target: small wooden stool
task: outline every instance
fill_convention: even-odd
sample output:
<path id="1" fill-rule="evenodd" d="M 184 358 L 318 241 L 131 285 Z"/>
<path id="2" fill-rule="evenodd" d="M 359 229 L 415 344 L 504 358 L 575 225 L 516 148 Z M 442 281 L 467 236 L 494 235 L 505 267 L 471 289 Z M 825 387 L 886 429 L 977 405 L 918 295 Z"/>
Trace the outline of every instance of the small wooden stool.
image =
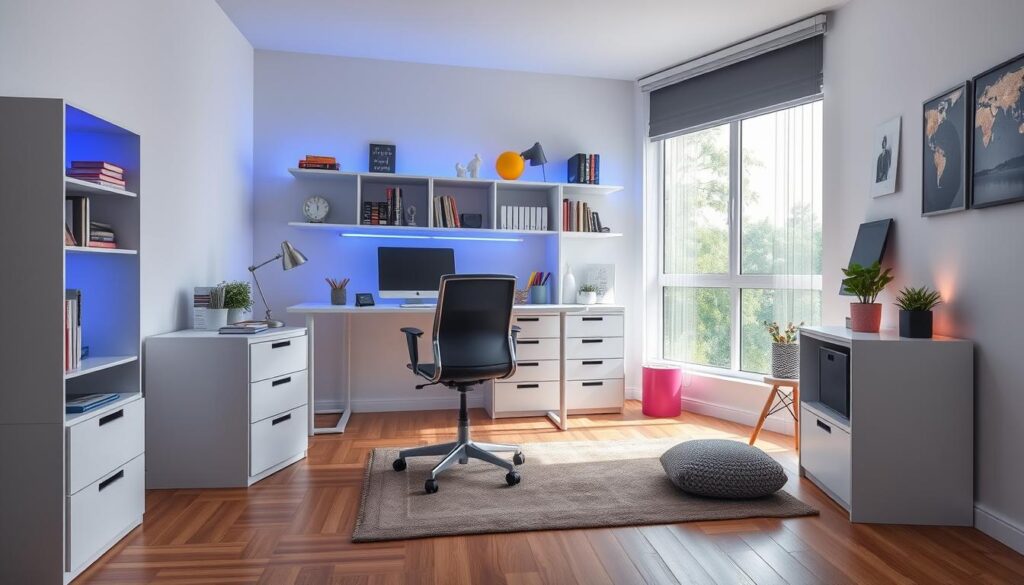
<path id="1" fill-rule="evenodd" d="M 794 420 L 794 432 L 796 450 L 800 449 L 799 404 L 799 380 L 775 378 L 770 376 L 764 376 L 763 382 L 772 387 L 750 439 L 749 444 L 753 446 L 768 416 L 785 409 L 789 410 Z M 789 391 L 784 391 L 783 388 L 789 388 Z"/>

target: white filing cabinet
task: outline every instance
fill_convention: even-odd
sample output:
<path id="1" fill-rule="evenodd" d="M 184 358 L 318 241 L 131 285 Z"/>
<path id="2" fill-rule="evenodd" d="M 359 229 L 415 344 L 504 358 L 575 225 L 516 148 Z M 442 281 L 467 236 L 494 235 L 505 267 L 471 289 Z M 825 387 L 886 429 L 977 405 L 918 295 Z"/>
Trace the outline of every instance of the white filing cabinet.
<path id="1" fill-rule="evenodd" d="M 146 486 L 151 488 L 224 487 L 248 486 L 303 458 L 307 448 L 308 424 L 307 343 L 306 328 L 270 329 L 256 335 L 221 335 L 216 332 L 186 330 L 148 338 L 146 370 L 147 408 L 146 438 L 148 445 Z"/>

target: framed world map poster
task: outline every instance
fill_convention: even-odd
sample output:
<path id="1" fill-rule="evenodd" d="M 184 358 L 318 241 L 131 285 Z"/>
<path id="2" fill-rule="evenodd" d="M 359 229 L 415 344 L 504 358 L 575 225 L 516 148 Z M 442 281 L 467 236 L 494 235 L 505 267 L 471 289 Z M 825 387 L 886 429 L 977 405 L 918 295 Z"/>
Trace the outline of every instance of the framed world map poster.
<path id="1" fill-rule="evenodd" d="M 967 209 L 969 183 L 968 179 L 969 113 L 968 102 L 971 98 L 970 82 L 965 82 L 923 103 L 923 140 L 922 215 L 931 215 Z"/>
<path id="2" fill-rule="evenodd" d="M 984 207 L 1024 200 L 1024 94 L 1024 54 L 975 77 L 973 81 L 974 134 L 973 141 L 972 184 L 972 203 L 974 207 Z"/>

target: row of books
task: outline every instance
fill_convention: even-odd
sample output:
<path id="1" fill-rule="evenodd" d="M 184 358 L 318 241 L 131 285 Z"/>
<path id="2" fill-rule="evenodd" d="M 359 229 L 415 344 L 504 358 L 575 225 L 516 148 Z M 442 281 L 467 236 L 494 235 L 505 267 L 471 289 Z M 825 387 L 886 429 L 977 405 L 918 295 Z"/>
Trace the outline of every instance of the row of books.
<path id="1" fill-rule="evenodd" d="M 122 189 L 126 189 L 125 173 L 123 167 L 106 161 L 72 161 L 70 166 L 66 171 L 66 176 L 106 186 Z"/>
<path id="2" fill-rule="evenodd" d="M 403 211 L 403 196 L 401 187 L 386 187 L 385 192 L 385 202 L 374 202 L 366 201 L 362 202 L 360 224 L 365 225 L 404 225 Z"/>
<path id="3" fill-rule="evenodd" d="M 304 159 L 298 161 L 298 168 L 303 169 L 329 170 L 340 171 L 340 166 L 335 157 L 331 156 L 313 155 L 306 155 Z"/>
<path id="4" fill-rule="evenodd" d="M 80 195 L 67 195 L 65 201 L 65 217 L 67 222 L 65 226 L 64 242 L 65 246 L 82 246 L 87 247 L 117 249 L 117 243 L 116 233 L 111 225 L 92 220 L 89 196 Z"/>
<path id="5" fill-rule="evenodd" d="M 600 184 L 600 155 L 596 154 L 589 154 L 579 153 L 568 159 L 567 178 L 569 183 L 586 184 Z"/>
<path id="6" fill-rule="evenodd" d="M 604 232 L 609 231 L 602 223 L 598 212 L 592 210 L 588 203 L 567 199 L 563 199 L 562 222 L 562 230 L 573 232 Z"/>
<path id="7" fill-rule="evenodd" d="M 502 205 L 500 208 L 500 216 L 499 223 L 500 229 L 527 231 L 546 231 L 549 229 L 548 216 L 548 208 L 545 206 L 510 206 Z"/>
<path id="8" fill-rule="evenodd" d="M 442 195 L 434 198 L 434 227 L 458 228 L 462 227 L 455 198 L 449 195 Z"/>
<path id="9" fill-rule="evenodd" d="M 64 316 L 64 372 L 80 368 L 83 351 L 82 340 L 82 325 L 81 321 L 82 307 L 82 297 L 80 289 L 65 289 Z"/>

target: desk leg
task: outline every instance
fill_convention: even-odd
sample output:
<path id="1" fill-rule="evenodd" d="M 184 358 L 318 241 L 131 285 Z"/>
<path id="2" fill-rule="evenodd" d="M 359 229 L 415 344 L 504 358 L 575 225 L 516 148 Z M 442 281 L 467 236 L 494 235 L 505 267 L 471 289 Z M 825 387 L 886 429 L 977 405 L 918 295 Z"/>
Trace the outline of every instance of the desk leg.
<path id="1" fill-rule="evenodd" d="M 308 435 L 312 437 L 315 433 L 315 403 L 314 382 L 315 378 L 314 363 L 314 357 L 315 353 L 314 348 L 315 332 L 314 325 L 315 321 L 313 313 L 307 313 L 306 317 L 307 339 L 307 360 L 308 412 Z"/>
<path id="2" fill-rule="evenodd" d="M 342 414 L 334 427 L 316 427 L 311 425 L 312 433 L 317 435 L 326 434 L 337 434 L 344 433 L 348 422 L 351 416 L 351 371 L 350 367 L 351 347 L 350 322 L 351 316 L 347 315 L 344 318 L 344 335 L 345 353 L 342 365 L 345 372 L 345 383 L 346 401 L 343 409 L 324 409 L 315 411 L 316 414 Z M 310 342 L 310 363 L 309 368 L 311 395 L 312 397 L 312 379 L 313 347 Z M 309 316 L 306 323 L 311 324 L 312 320 Z M 314 412 L 315 404 L 310 410 Z"/>
<path id="3" fill-rule="evenodd" d="M 565 361 L 565 322 L 566 316 L 563 311 L 559 316 L 560 324 L 560 355 L 559 408 L 559 412 L 549 411 L 546 416 L 562 431 L 568 430 L 566 386 L 565 379 L 566 374 Z"/>

